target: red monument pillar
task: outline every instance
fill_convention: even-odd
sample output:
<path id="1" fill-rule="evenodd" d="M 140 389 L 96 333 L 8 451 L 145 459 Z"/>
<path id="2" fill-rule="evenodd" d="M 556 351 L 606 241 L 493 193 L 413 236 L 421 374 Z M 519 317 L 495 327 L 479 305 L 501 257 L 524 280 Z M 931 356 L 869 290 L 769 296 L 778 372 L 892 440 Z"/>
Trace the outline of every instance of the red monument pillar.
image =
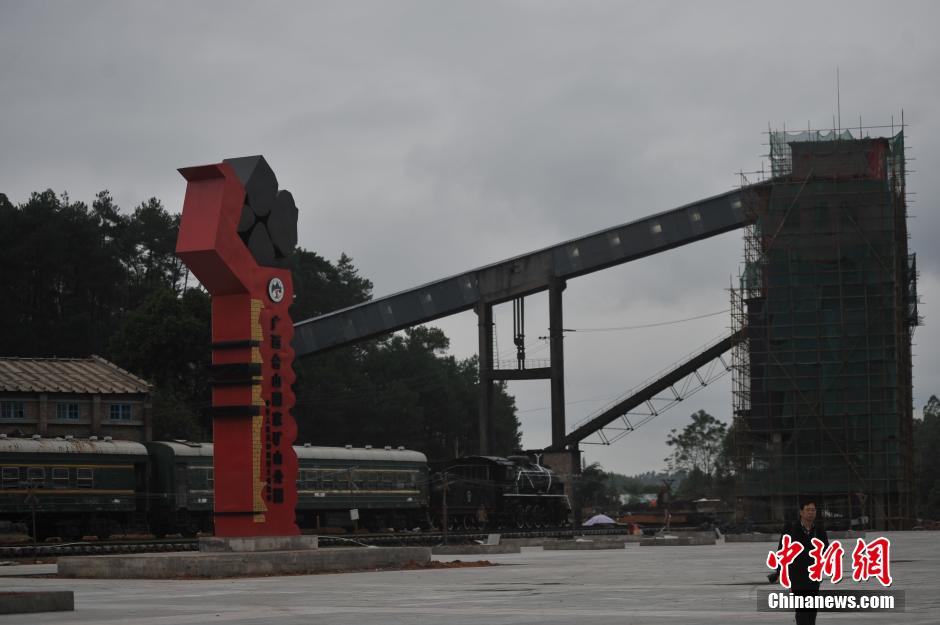
<path id="1" fill-rule="evenodd" d="M 278 189 L 276 177 L 262 156 L 227 159 L 223 163 L 180 169 L 187 182 L 176 252 L 212 296 L 212 361 L 211 368 L 215 497 L 215 532 L 218 537 L 287 536 L 300 534 L 295 522 L 297 459 L 292 446 L 297 434 L 291 411 L 295 400 L 293 392 L 293 325 L 288 311 L 293 298 L 292 276 L 284 263 L 297 242 L 296 224 L 298 212 L 290 192 Z"/>

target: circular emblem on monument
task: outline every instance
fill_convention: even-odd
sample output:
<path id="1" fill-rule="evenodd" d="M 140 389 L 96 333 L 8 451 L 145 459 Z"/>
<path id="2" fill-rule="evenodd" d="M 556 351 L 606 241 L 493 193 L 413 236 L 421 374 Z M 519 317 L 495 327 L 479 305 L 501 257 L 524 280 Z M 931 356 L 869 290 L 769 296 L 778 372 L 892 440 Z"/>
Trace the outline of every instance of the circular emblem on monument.
<path id="1" fill-rule="evenodd" d="M 268 293 L 271 300 L 276 303 L 281 302 L 284 296 L 285 289 L 282 280 L 279 278 L 275 277 L 270 280 L 268 287 Z"/>

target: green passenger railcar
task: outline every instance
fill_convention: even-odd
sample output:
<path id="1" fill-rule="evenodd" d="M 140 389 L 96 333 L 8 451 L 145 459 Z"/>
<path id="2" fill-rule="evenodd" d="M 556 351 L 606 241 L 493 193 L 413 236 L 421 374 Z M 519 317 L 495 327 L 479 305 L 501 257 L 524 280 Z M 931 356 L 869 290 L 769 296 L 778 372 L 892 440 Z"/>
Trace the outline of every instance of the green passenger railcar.
<path id="1" fill-rule="evenodd" d="M 408 529 L 428 526 L 428 469 L 425 454 L 402 449 L 342 448 L 305 446 L 294 446 L 299 466 L 297 482 L 298 499 L 296 509 L 298 526 L 307 531 L 327 528 Z M 189 536 L 211 531 L 214 488 L 214 477 L 212 461 L 213 444 L 176 441 L 147 443 L 152 465 L 150 502 L 151 530 L 157 536 L 176 533 Z"/>
<path id="2" fill-rule="evenodd" d="M 197 443 L 186 441 L 160 442 L 145 443 L 151 458 L 151 465 L 149 502 L 151 531 L 158 537 L 179 533 L 185 537 L 195 537 L 199 531 L 211 532 L 214 495 L 213 445 L 209 443 Z"/>
<path id="3" fill-rule="evenodd" d="M 297 513 L 299 526 L 307 528 L 338 527 L 359 527 L 377 531 L 387 529 L 409 529 L 428 526 L 428 468 L 426 455 L 416 451 L 386 447 L 382 449 L 322 447 L 305 445 L 295 447 L 299 463 L 297 486 L 298 494 Z"/>
<path id="4" fill-rule="evenodd" d="M 146 492 L 147 474 L 147 449 L 137 442 L 88 439 L 54 438 L 13 438 L 0 435 L 0 519 L 23 526 L 39 540 L 55 535 L 67 540 L 76 540 L 89 533 L 103 539 L 132 522 L 141 503 L 137 495 Z"/>

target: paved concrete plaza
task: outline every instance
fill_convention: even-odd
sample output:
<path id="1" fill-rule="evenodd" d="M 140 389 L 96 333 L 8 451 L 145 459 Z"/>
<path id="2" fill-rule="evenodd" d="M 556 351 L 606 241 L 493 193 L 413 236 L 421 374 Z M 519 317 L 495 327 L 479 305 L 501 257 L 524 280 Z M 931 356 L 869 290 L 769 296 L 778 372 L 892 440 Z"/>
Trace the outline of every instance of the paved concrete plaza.
<path id="1" fill-rule="evenodd" d="M 584 625 L 766 623 L 793 623 L 792 614 L 756 612 L 757 590 L 767 589 L 764 562 L 770 543 L 730 543 L 711 546 L 640 547 L 629 543 L 624 550 L 552 551 L 524 548 L 522 553 L 484 556 L 500 566 L 460 569 L 375 572 L 222 580 L 174 581 L 31 578 L 18 576 L 52 571 L 52 566 L 0 567 L 3 590 L 74 590 L 75 612 L 0 616 L 0 625 L 11 623 L 35 625 L 74 623 L 83 624 L 173 625 L 195 623 L 390 625 L 395 624 L 573 624 Z M 875 623 L 940 624 L 940 532 L 891 533 L 894 588 L 906 590 L 907 612 L 875 615 L 820 613 L 818 623 Z M 851 566 L 848 555 L 844 562 L 850 579 Z M 857 587 L 849 578 L 840 587 Z M 440 561 L 456 559 L 461 556 L 439 556 Z"/>

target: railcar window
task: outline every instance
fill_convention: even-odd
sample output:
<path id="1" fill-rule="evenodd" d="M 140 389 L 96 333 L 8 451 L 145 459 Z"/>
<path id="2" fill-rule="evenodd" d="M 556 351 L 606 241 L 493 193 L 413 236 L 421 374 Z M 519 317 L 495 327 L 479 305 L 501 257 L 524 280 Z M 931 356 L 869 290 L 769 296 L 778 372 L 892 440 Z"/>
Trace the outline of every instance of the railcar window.
<path id="1" fill-rule="evenodd" d="M 68 483 L 69 477 L 69 472 L 68 468 L 52 468 L 52 478 L 53 482 L 57 485 L 63 485 Z"/>
<path id="2" fill-rule="evenodd" d="M 45 469 L 42 467 L 27 467 L 27 481 L 31 483 L 41 483 L 45 482 Z"/>
<path id="3" fill-rule="evenodd" d="M 409 483 L 412 479 L 412 473 L 403 471 L 396 474 L 396 479 L 393 486 L 397 489 L 406 489 L 410 487 Z"/>
<path id="4" fill-rule="evenodd" d="M 314 470 L 305 470 L 304 473 L 304 479 L 307 488 L 314 488 L 314 489 L 319 487 L 318 481 L 318 471 Z"/>
<path id="5" fill-rule="evenodd" d="M 2 488 L 11 488 L 19 486 L 19 467 L 2 467 Z"/>
<path id="6" fill-rule="evenodd" d="M 93 485 L 93 469 L 89 468 L 77 468 L 76 473 L 76 486 L 83 488 L 91 488 Z"/>
<path id="7" fill-rule="evenodd" d="M 195 489 L 206 490 L 213 488 L 213 483 L 212 468 L 200 466 L 191 466 L 189 469 L 189 478 L 191 487 Z"/>
<path id="8" fill-rule="evenodd" d="M 333 470 L 324 470 L 321 477 L 322 488 L 325 490 L 333 490 L 333 484 L 334 474 Z"/>

